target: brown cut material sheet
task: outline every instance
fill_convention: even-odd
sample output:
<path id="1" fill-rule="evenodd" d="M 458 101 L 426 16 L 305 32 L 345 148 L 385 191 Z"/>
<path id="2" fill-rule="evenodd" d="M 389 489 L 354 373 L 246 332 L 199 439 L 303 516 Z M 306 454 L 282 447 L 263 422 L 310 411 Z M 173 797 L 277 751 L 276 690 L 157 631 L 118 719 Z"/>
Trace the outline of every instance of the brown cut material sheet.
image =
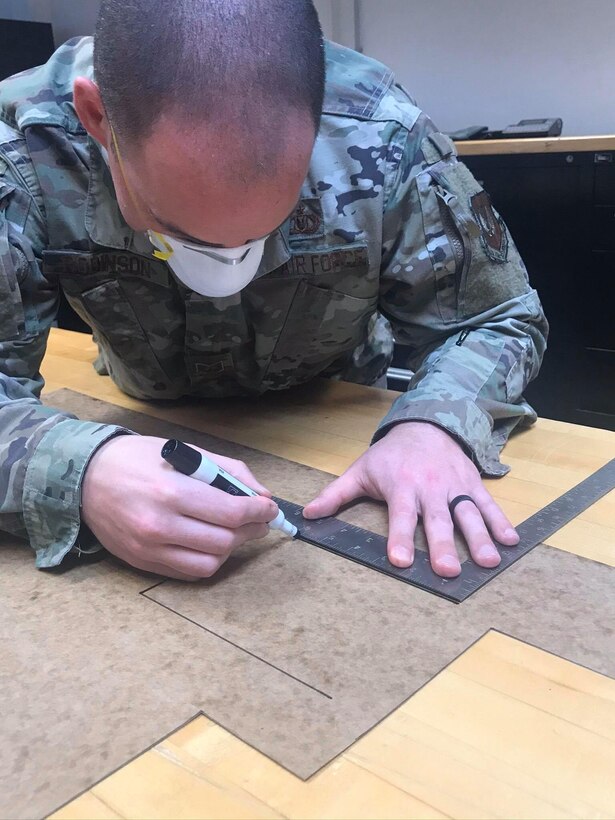
<path id="1" fill-rule="evenodd" d="M 5 536 L 0 549 L 0 682 L 2 702 L 0 733 L 0 817 L 30 817 L 48 814 L 201 712 L 302 778 L 309 777 L 408 698 L 489 629 L 495 629 L 607 675 L 614 676 L 615 569 L 552 548 L 538 547 L 459 606 L 316 547 L 272 533 L 268 538 L 237 552 L 215 578 L 194 585 L 156 579 L 107 559 L 59 574 L 35 571 L 30 548 Z M 47 398 L 47 403 L 88 419 L 121 424 L 145 434 L 181 438 L 218 453 L 244 459 L 276 494 L 303 504 L 333 478 L 324 473 L 62 389 Z M 365 501 L 343 515 L 360 526 L 385 533 L 386 517 L 383 506 Z"/>

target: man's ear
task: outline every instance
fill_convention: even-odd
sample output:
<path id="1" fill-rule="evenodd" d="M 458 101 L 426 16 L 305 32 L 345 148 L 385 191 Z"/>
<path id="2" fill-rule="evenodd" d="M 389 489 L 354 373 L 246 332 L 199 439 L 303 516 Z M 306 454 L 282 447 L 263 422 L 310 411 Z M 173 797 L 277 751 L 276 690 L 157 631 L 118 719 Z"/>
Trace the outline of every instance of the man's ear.
<path id="1" fill-rule="evenodd" d="M 82 124 L 89 134 L 103 146 L 108 149 L 109 135 L 109 125 L 98 86 L 91 80 L 85 77 L 79 77 L 74 80 L 73 92 L 75 109 Z"/>

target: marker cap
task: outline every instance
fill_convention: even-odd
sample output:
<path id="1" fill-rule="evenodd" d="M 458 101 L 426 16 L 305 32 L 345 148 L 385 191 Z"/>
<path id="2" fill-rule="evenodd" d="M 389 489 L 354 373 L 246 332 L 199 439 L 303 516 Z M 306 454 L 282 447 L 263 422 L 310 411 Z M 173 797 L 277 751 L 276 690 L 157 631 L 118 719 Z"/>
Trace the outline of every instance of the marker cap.
<path id="1" fill-rule="evenodd" d="M 282 510 L 279 510 L 278 515 L 269 523 L 269 527 L 275 529 L 279 530 L 290 536 L 294 537 L 298 531 L 297 527 L 287 520 Z"/>
<path id="2" fill-rule="evenodd" d="M 178 471 L 186 475 L 193 475 L 201 464 L 202 456 L 198 451 L 190 447 L 179 440 L 171 439 L 164 444 L 161 451 L 161 456 Z"/>

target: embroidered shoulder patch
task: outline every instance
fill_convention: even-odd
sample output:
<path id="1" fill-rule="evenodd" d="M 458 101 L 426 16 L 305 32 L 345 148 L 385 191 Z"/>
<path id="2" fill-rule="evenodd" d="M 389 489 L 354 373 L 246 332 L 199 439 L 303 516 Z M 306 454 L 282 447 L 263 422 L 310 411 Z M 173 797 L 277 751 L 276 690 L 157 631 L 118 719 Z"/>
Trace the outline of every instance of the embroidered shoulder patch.
<path id="1" fill-rule="evenodd" d="M 324 226 L 321 200 L 317 197 L 300 200 L 291 218 L 290 225 L 290 239 L 295 240 L 310 239 L 324 236 Z"/>
<path id="2" fill-rule="evenodd" d="M 470 197 L 470 206 L 480 230 L 480 239 L 484 250 L 489 259 L 497 263 L 505 263 L 508 257 L 509 241 L 507 229 L 503 221 L 494 210 L 488 193 L 483 190 Z"/>

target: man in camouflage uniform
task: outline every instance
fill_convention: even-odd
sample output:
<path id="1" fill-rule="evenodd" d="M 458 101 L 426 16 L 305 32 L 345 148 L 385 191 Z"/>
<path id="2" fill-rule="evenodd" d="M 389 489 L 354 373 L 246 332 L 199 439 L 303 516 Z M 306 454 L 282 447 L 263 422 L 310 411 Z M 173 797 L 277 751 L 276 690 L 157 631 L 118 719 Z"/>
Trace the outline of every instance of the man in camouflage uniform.
<path id="1" fill-rule="evenodd" d="M 295 61 L 319 62 L 318 27 L 310 2 L 180 0 L 173 4 L 174 31 L 165 24 L 167 3 L 103 0 L 96 43 L 100 61 L 114 39 L 119 51 L 135 40 L 140 18 L 157 20 L 158 39 L 142 27 L 132 61 L 150 60 L 140 99 L 133 100 L 129 126 L 112 113 L 126 103 L 94 73 L 92 39 L 75 39 L 62 46 L 46 65 L 0 83 L 0 407 L 2 412 L 0 526 L 29 540 L 39 567 L 56 566 L 78 544 L 87 524 L 101 545 L 138 567 L 185 579 L 212 575 L 236 545 L 264 535 L 278 508 L 269 498 L 232 498 L 171 471 L 160 460 L 160 442 L 112 426 L 83 422 L 40 404 L 40 366 L 60 289 L 93 330 L 101 352 L 95 366 L 128 394 L 143 399 L 253 395 L 283 389 L 321 375 L 370 385 L 380 381 L 391 359 L 393 335 L 412 349 L 413 380 L 379 425 L 369 450 L 305 510 L 310 517 L 333 514 L 341 503 L 364 494 L 389 503 L 389 559 L 400 567 L 411 564 L 417 515 L 423 516 L 435 571 L 454 576 L 460 569 L 453 541 L 453 519 L 462 528 L 476 562 L 493 567 L 500 559 L 492 540 L 516 544 L 515 531 L 480 482 L 480 475 L 503 476 L 499 452 L 513 428 L 536 420 L 521 393 L 540 368 L 547 330 L 540 303 L 506 228 L 476 181 L 456 157 L 454 148 L 380 63 L 334 44 L 325 44 L 326 82 L 319 134 L 308 111 L 287 89 L 274 93 L 253 78 L 270 69 L 276 79 Z M 262 258 L 253 281 L 231 295 L 207 296 L 186 285 L 156 248 L 158 232 L 207 256 L 267 235 Z M 201 115 L 165 84 L 165 45 L 176 64 L 191 54 L 191 70 L 207 78 L 216 43 L 225 39 L 239 56 L 231 72 L 216 74 L 218 108 Z M 266 492 L 244 466 L 217 459 L 259 491 Z M 453 509 L 449 505 L 461 494 L 472 498 Z M 197 56 L 186 49 L 192 28 Z M 290 28 L 302 14 L 301 31 Z M 139 126 L 146 105 L 150 119 Z M 242 76 L 242 60 L 253 61 Z"/>

